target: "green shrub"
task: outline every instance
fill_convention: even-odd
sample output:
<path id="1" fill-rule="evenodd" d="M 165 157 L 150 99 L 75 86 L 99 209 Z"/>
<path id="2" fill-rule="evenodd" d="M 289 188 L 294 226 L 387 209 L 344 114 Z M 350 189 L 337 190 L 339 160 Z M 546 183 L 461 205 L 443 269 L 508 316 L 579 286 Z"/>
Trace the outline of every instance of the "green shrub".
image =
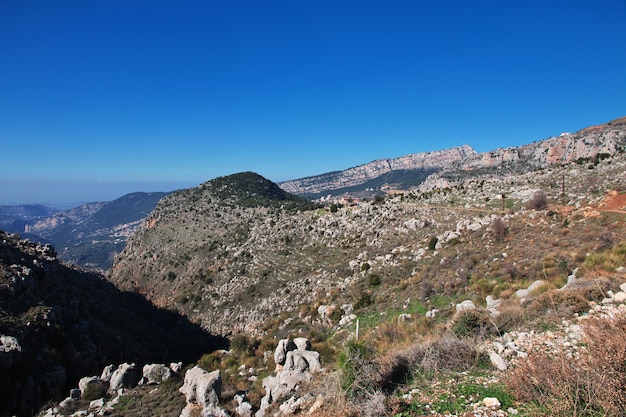
<path id="1" fill-rule="evenodd" d="M 547 208 L 548 204 L 547 197 L 544 191 L 536 191 L 533 196 L 527 203 L 527 208 L 534 210 L 543 210 Z"/>
<path id="2" fill-rule="evenodd" d="M 366 307 L 370 305 L 374 302 L 372 295 L 368 292 L 367 291 L 363 291 L 360 296 L 359 300 L 354 304 L 354 309 L 358 309 Z"/>
<path id="3" fill-rule="evenodd" d="M 230 342 L 230 349 L 238 353 L 249 353 L 251 348 L 251 344 L 248 338 L 244 335 L 240 334 L 235 334 L 232 338 Z"/>
<path id="4" fill-rule="evenodd" d="M 368 281 L 369 285 L 373 286 L 377 286 L 381 284 L 381 279 L 379 275 L 377 274 L 370 274 L 368 277 Z"/>
<path id="5" fill-rule="evenodd" d="M 87 401 L 91 401 L 97 399 L 102 398 L 106 395 L 107 391 L 107 384 L 99 383 L 100 382 L 95 382 L 87 385 L 84 389 L 82 393 L 82 399 Z"/>
<path id="6" fill-rule="evenodd" d="M 493 325 L 490 321 L 487 315 L 476 310 L 467 310 L 458 314 L 452 323 L 451 330 L 457 337 L 478 336 L 484 336 L 494 331 L 495 329 Z"/>
<path id="7" fill-rule="evenodd" d="M 571 316 L 572 314 L 586 312 L 589 308 L 589 295 L 587 290 L 549 290 L 536 297 L 527 308 L 529 316 L 534 317 L 550 313 L 565 317 Z"/>
<path id="8" fill-rule="evenodd" d="M 341 373 L 341 388 L 347 395 L 352 397 L 372 390 L 376 384 L 376 372 L 372 363 L 372 357 L 375 355 L 371 344 L 363 340 L 349 340 L 346 344 L 344 348 L 339 354 L 337 358 L 338 366 Z"/>

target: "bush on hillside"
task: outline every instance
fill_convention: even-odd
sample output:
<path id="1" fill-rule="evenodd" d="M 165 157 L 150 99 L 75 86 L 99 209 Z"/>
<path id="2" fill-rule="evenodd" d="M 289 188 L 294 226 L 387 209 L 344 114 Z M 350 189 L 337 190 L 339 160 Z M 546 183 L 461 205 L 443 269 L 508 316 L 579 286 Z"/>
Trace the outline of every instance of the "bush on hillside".
<path id="1" fill-rule="evenodd" d="M 534 210 L 543 210 L 547 208 L 548 204 L 547 197 L 544 191 L 536 191 L 533 196 L 532 199 L 527 202 L 527 208 Z"/>
<path id="2" fill-rule="evenodd" d="M 516 366 L 509 375 L 506 383 L 516 399 L 530 404 L 534 411 L 533 415 L 546 416 L 626 416 L 626 345 L 623 338 L 626 333 L 626 317 L 615 319 L 596 318 L 587 320 L 584 325 L 587 347 L 581 346 L 578 354 L 574 355 L 566 351 L 557 351 L 550 354 L 543 352 L 533 352 Z"/>

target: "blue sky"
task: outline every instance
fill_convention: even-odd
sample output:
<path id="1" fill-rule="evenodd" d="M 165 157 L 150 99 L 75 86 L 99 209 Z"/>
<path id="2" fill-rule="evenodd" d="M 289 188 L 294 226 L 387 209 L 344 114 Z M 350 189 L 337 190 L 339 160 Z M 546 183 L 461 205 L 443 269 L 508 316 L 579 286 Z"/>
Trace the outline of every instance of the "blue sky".
<path id="1" fill-rule="evenodd" d="M 378 159 L 469 144 L 479 152 L 527 143 L 626 116 L 626 0 L 514 1 L 376 1 L 300 0 L 278 1 L 160 1 L 68 1 L 0 0 L 0 203 L 67 203 L 113 199 L 132 191 L 163 191 L 194 186 L 221 175 L 252 170 L 276 182 L 344 169 Z"/>

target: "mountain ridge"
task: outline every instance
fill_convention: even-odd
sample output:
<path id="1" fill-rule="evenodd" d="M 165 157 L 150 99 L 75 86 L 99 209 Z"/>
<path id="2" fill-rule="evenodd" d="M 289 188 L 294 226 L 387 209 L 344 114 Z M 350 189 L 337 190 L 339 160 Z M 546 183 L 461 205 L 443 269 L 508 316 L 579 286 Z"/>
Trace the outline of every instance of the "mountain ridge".
<path id="1" fill-rule="evenodd" d="M 400 183 L 400 189 L 419 188 L 423 190 L 449 186 L 463 179 L 463 172 L 485 170 L 485 174 L 498 174 L 495 169 L 519 173 L 532 169 L 546 168 L 554 165 L 567 163 L 580 159 L 591 159 L 600 154 L 610 154 L 626 150 L 626 117 L 621 117 L 602 124 L 584 128 L 575 133 L 566 133 L 528 144 L 497 149 L 479 153 L 468 145 L 437 151 L 411 154 L 395 158 L 384 158 L 343 170 L 336 171 L 278 183 L 282 188 L 294 194 L 318 197 L 328 194 L 336 196 L 349 186 L 351 191 L 357 190 L 367 182 L 390 172 L 404 169 L 422 174 L 426 168 L 431 170 L 421 184 L 404 187 Z"/>
<path id="2" fill-rule="evenodd" d="M 316 194 L 333 191 L 337 189 L 358 185 L 382 175 L 397 170 L 409 170 L 440 169 L 449 164 L 476 154 L 475 150 L 468 145 L 441 150 L 411 154 L 393 158 L 384 158 L 343 170 L 278 183 L 280 187 L 289 192 L 300 195 L 307 194 Z"/>

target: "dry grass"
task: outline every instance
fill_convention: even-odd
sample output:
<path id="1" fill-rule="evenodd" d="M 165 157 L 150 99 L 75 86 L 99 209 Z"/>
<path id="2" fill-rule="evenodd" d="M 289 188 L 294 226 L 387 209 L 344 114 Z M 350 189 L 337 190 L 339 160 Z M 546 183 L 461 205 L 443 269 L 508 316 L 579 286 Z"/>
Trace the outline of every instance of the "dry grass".
<path id="1" fill-rule="evenodd" d="M 595 289 L 581 289 L 579 290 L 550 290 L 540 294 L 529 304 L 526 310 L 530 317 L 536 317 L 544 315 L 555 315 L 559 317 L 570 317 L 575 314 L 589 310 L 589 302 L 598 300 Z M 597 292 L 601 295 L 599 289 Z"/>
<path id="2" fill-rule="evenodd" d="M 534 352 L 525 360 L 520 362 L 510 374 L 506 382 L 510 390 L 518 400 L 531 404 L 530 414 L 537 416 L 625 416 L 626 409 L 626 318 L 621 317 L 617 319 L 589 319 L 585 324 L 587 346 L 580 348 L 577 355 L 573 355 L 569 352 L 558 350 L 550 354 Z"/>
<path id="3" fill-rule="evenodd" d="M 580 269 L 582 274 L 592 277 L 612 275 L 615 274 L 616 268 L 626 266 L 626 242 L 622 241 L 617 245 L 611 248 L 606 248 L 600 252 L 595 252 L 587 256 Z"/>

